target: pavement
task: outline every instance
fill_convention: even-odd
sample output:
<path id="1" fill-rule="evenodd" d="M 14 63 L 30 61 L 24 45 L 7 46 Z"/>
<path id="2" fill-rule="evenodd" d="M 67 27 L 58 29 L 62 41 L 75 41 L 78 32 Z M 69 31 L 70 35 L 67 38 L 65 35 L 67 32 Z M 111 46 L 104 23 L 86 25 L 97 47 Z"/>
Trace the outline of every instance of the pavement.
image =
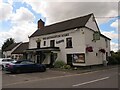
<path id="1" fill-rule="evenodd" d="M 106 66 L 100 65 L 99 66 L 95 66 L 81 67 L 77 67 L 77 70 L 75 66 L 75 70 L 74 68 L 69 70 L 67 69 L 63 69 L 55 68 L 51 68 L 51 70 L 56 71 L 60 71 L 72 73 L 78 74 L 82 73 L 91 72 L 95 71 L 109 69 L 118 67 L 116 68 L 120 68 L 120 65 L 110 65 Z"/>
<path id="2" fill-rule="evenodd" d="M 2 87 L 5 88 L 118 88 L 118 78 L 119 74 L 118 70 L 118 66 L 113 66 L 103 67 L 99 66 L 101 67 L 95 67 L 87 68 L 76 70 L 72 70 L 54 69 L 47 69 L 47 71 L 45 72 L 31 73 L 13 74 L 7 73 L 3 71 L 2 74 Z"/>

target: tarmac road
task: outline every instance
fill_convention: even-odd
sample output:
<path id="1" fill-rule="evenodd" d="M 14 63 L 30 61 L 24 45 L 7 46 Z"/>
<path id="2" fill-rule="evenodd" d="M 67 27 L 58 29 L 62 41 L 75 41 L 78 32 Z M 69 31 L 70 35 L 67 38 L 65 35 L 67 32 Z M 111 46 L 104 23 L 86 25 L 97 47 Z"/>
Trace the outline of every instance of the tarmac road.
<path id="1" fill-rule="evenodd" d="M 83 73 L 79 74 L 71 73 L 67 72 L 47 70 L 49 71 L 42 73 L 19 74 L 15 75 L 9 74 L 3 74 L 3 88 L 118 88 L 118 77 L 120 76 L 118 72 L 118 68 L 113 68 L 111 69 L 102 70 L 96 71 Z"/>

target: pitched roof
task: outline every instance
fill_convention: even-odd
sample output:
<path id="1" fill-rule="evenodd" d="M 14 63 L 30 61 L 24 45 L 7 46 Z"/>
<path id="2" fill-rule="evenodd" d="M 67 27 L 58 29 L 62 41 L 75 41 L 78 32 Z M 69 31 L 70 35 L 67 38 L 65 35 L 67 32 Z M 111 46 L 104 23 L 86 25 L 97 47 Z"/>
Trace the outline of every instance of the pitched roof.
<path id="1" fill-rule="evenodd" d="M 71 29 L 80 27 L 84 27 L 91 16 L 92 15 L 94 14 L 90 14 L 85 16 L 84 16 L 72 19 L 57 23 L 47 26 L 43 27 L 40 31 L 39 29 L 34 32 L 30 37 L 33 37 L 43 35 L 54 33 L 59 32 L 66 31 Z"/>
<path id="2" fill-rule="evenodd" d="M 9 51 L 16 47 L 16 46 L 20 44 L 21 43 L 14 43 L 4 49 L 4 51 Z"/>
<path id="3" fill-rule="evenodd" d="M 99 35 L 109 40 L 111 40 L 111 39 L 102 34 Z"/>
<path id="4" fill-rule="evenodd" d="M 29 42 L 24 42 L 26 43 L 23 43 L 15 49 L 12 53 L 13 54 L 20 54 L 24 53 L 25 50 L 28 49 Z"/>

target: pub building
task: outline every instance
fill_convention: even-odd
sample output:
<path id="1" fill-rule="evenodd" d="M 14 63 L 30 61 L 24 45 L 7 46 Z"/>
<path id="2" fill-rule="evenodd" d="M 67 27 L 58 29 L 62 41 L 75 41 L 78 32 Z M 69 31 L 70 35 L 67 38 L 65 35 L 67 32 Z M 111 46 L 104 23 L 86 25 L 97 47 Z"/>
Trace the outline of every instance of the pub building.
<path id="1" fill-rule="evenodd" d="M 76 66 L 86 66 L 103 64 L 106 60 L 107 57 L 110 56 L 110 39 L 106 36 L 102 34 L 101 33 L 98 26 L 93 13 L 83 16 L 79 17 L 64 21 L 56 23 L 51 25 L 45 26 L 45 23 L 40 19 L 38 22 L 38 28 L 29 38 L 29 49 L 26 50 L 27 55 L 28 54 L 27 58 L 32 60 L 37 63 L 49 65 L 54 65 L 55 62 L 61 60 L 65 62 L 66 64 Z"/>

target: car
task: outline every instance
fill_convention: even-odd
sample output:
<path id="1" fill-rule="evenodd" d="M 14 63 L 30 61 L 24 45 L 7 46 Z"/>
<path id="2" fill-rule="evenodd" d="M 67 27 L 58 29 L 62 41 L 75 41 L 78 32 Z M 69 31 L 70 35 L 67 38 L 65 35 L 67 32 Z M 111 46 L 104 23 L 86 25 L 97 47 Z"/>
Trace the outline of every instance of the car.
<path id="1" fill-rule="evenodd" d="M 0 58 L 0 66 L 2 66 L 2 70 L 5 68 L 6 64 L 13 63 L 11 62 L 16 62 L 16 60 L 9 58 Z"/>
<path id="2" fill-rule="evenodd" d="M 5 70 L 12 73 L 18 73 L 31 72 L 45 72 L 46 70 L 46 66 L 42 64 L 34 63 L 33 61 L 29 60 L 19 60 L 19 61 L 11 63 L 12 64 L 7 64 Z"/>

